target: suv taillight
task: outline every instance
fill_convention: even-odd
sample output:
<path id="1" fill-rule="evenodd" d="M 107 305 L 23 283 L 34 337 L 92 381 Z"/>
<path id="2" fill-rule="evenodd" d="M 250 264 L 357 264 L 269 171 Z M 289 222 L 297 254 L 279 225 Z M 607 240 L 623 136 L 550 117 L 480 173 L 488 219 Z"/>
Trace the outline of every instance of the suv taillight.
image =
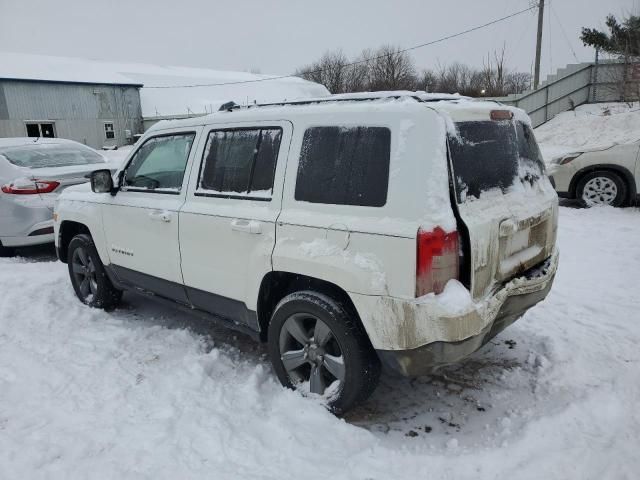
<path id="1" fill-rule="evenodd" d="M 21 180 L 1 186 L 1 192 L 8 194 L 18 194 L 22 195 L 52 193 L 61 183 L 55 181 L 36 180 L 32 181 Z"/>
<path id="2" fill-rule="evenodd" d="M 416 298 L 432 292 L 437 294 L 442 292 L 449 279 L 459 279 L 459 240 L 457 231 L 446 233 L 440 226 L 431 231 L 418 230 L 417 239 L 416 278 Z"/>

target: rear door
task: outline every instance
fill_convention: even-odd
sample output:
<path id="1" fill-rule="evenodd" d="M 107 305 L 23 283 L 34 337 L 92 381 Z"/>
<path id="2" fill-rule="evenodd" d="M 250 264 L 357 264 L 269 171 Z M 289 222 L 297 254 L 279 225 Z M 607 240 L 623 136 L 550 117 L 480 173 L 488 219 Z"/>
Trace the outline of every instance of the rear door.
<path id="1" fill-rule="evenodd" d="M 228 320 L 241 323 L 257 330 L 256 300 L 261 281 L 265 274 L 272 270 L 271 257 L 275 243 L 275 222 L 280 212 L 284 171 L 293 129 L 291 123 L 284 121 L 275 121 L 210 127 L 203 132 L 203 141 L 190 179 L 187 200 L 180 213 L 180 247 L 182 254 L 182 270 L 189 299 L 194 306 Z"/>
<path id="2" fill-rule="evenodd" d="M 475 299 L 481 299 L 502 284 L 541 262 L 552 254 L 555 243 L 557 223 L 557 196 L 544 171 L 544 165 L 531 128 L 523 122 L 512 119 L 492 120 L 488 109 L 485 119 L 478 119 L 477 111 L 472 121 L 458 113 L 455 118 L 456 134 L 450 134 L 449 143 L 450 162 L 454 190 L 460 216 L 468 231 L 470 279 L 472 293 Z"/>

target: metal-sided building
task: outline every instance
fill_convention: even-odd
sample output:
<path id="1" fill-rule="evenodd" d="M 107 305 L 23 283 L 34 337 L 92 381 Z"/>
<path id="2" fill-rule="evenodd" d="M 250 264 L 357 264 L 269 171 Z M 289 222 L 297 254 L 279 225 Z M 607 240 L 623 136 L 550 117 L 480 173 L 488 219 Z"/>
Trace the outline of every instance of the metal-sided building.
<path id="1" fill-rule="evenodd" d="M 59 61 L 47 62 L 29 55 L 2 53 L 0 57 L 0 137 L 59 137 L 71 139 L 95 148 L 118 146 L 131 142 L 135 133 L 142 133 L 142 116 L 139 90 L 143 85 L 100 65 L 97 61 L 81 69 L 74 61 Z"/>
<path id="2" fill-rule="evenodd" d="M 163 66 L 143 64 L 107 62 L 72 58 L 0 52 L 0 137 L 42 136 L 68 138 L 95 148 L 119 146 L 134 142 L 136 134 L 144 133 L 145 128 L 161 120 L 203 115 L 214 112 L 221 104 L 231 101 L 241 104 L 260 102 L 275 102 L 287 99 L 317 97 L 328 95 L 328 90 L 324 86 L 298 78 L 260 75 L 243 72 L 230 72 L 199 68 Z"/>

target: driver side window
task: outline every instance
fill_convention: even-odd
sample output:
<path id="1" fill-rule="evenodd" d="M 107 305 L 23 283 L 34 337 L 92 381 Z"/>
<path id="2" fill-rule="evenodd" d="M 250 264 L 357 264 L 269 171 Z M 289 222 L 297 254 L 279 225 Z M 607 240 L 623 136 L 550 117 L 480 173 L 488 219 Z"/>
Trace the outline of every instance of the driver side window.
<path id="1" fill-rule="evenodd" d="M 188 158 L 196 133 L 182 133 L 149 138 L 139 149 L 130 162 L 124 173 L 123 186 L 136 189 L 143 189 L 157 191 L 180 191 L 182 184 Z"/>

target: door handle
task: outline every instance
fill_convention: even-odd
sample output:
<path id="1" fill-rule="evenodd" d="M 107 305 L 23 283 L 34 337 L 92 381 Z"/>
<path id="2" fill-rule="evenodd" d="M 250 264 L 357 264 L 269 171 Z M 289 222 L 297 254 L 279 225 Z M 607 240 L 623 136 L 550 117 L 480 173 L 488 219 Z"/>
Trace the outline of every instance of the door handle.
<path id="1" fill-rule="evenodd" d="M 252 220 L 239 219 L 235 219 L 231 221 L 231 226 L 232 230 L 246 233 L 255 234 L 262 234 L 262 226 L 261 222 L 256 221 Z"/>
<path id="2" fill-rule="evenodd" d="M 170 222 L 172 217 L 171 213 L 167 211 L 154 211 L 149 213 L 149 217 L 153 220 L 165 222 Z"/>

